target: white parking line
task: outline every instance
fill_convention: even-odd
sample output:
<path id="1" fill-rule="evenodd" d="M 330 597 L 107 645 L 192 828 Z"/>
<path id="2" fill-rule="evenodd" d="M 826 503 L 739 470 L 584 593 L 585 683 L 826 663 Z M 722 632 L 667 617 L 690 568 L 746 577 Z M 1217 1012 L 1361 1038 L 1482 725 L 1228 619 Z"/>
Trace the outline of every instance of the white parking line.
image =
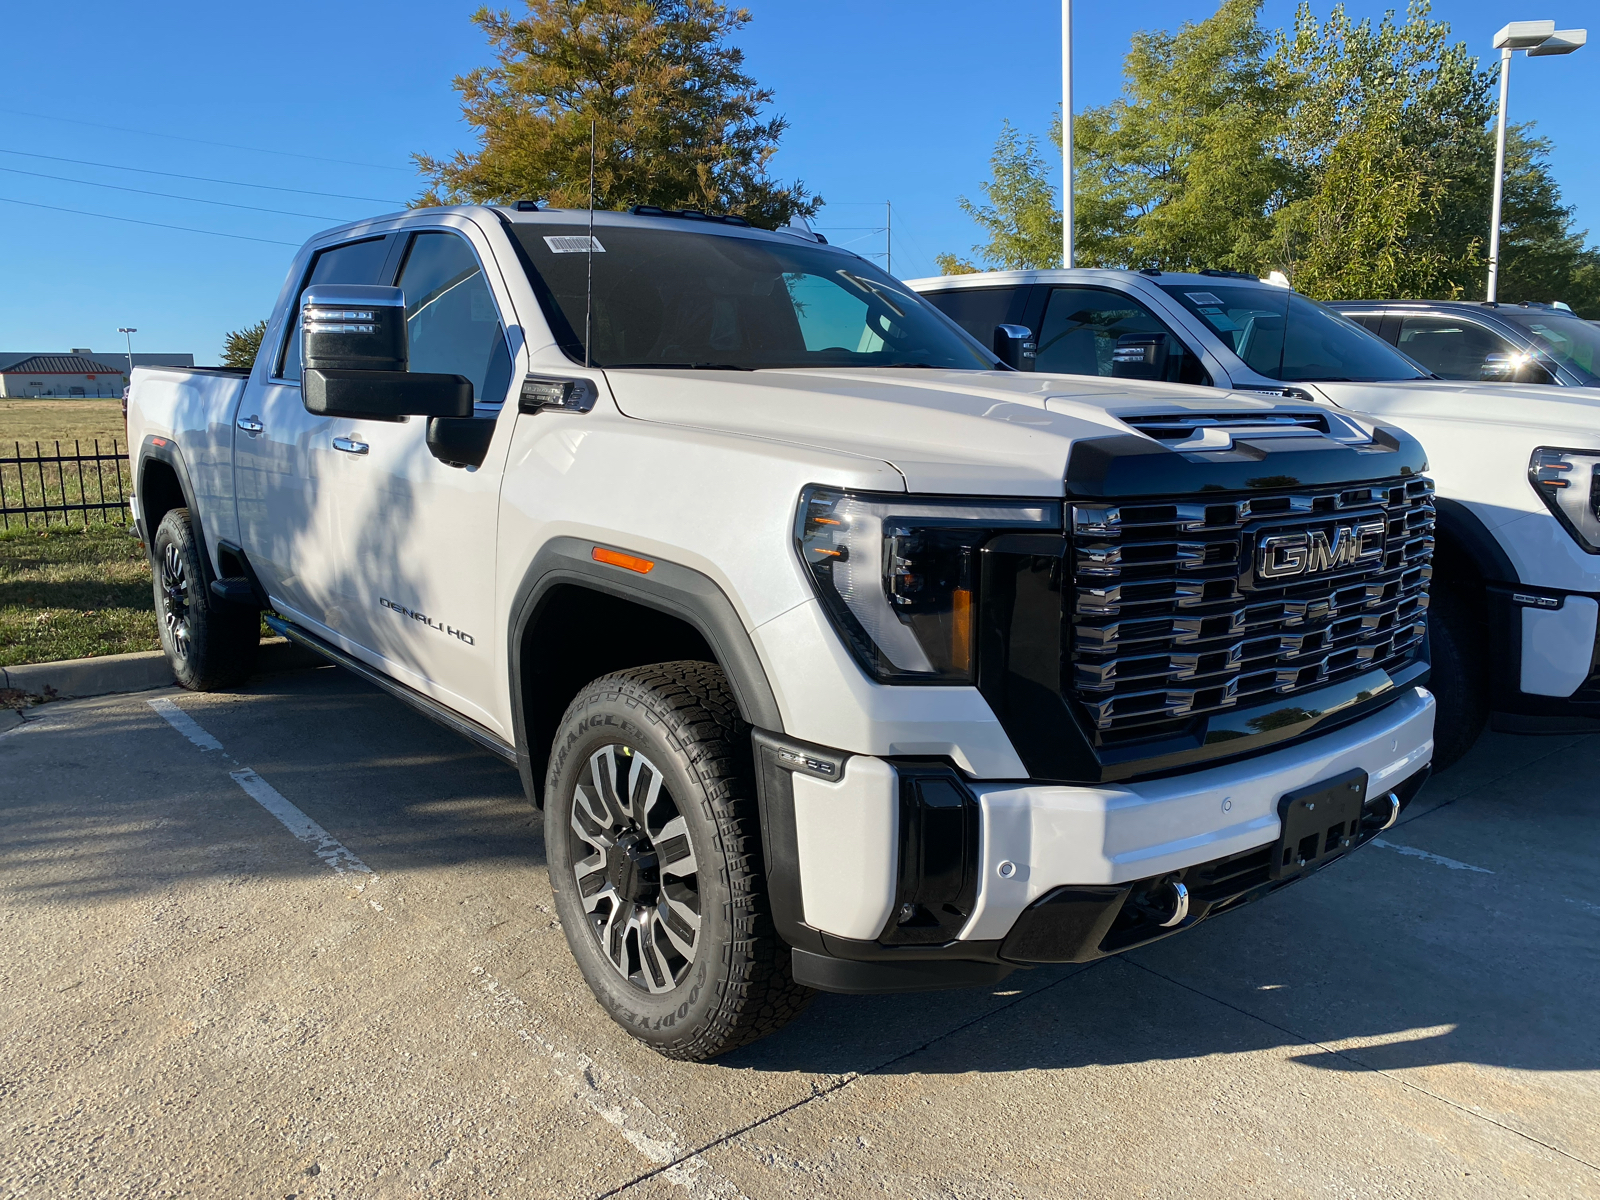
<path id="1" fill-rule="evenodd" d="M 515 1031 L 524 1042 L 538 1046 L 552 1061 L 554 1072 L 592 1112 L 610 1125 L 652 1165 L 674 1164 L 660 1175 L 695 1198 L 743 1197 L 743 1193 L 696 1153 L 685 1156 L 683 1139 L 649 1108 L 623 1088 L 602 1089 L 595 1061 L 572 1046 L 564 1049 L 556 1044 L 554 1030 L 543 1036 L 518 1027 Z M 241 766 L 228 774 L 249 795 L 338 874 L 360 873 L 369 877 L 357 886 L 358 890 L 379 879 L 363 861 L 250 768 Z M 147 700 L 151 708 L 201 750 L 220 752 L 224 759 L 237 765 L 221 743 L 167 697 Z M 536 1015 L 525 1002 L 487 975 L 484 990 L 497 1007 L 519 1010 L 529 1016 Z M 377 900 L 368 900 L 372 907 L 391 921 Z M 483 967 L 473 968 L 474 975 L 484 976 Z"/>
<path id="2" fill-rule="evenodd" d="M 1450 869 L 1494 875 L 1493 871 L 1412 847 L 1400 845 L 1380 838 L 1374 838 L 1371 844 L 1377 846 L 1389 849 L 1406 856 L 1419 858 Z"/>
<path id="3" fill-rule="evenodd" d="M 279 821 L 293 836 L 312 847 L 313 853 L 339 875 L 358 872 L 376 880 L 376 875 L 362 860 L 258 775 L 253 769 L 244 767 L 230 772 L 230 776 L 246 793 Z M 168 697 L 149 699 L 148 704 L 174 728 L 203 751 L 218 751 L 231 761 L 219 740 L 204 729 Z"/>
<path id="4" fill-rule="evenodd" d="M 169 698 L 162 697 L 149 700 L 148 704 L 173 727 L 200 749 L 206 751 L 221 751 L 223 748 L 221 743 L 184 712 Z"/>

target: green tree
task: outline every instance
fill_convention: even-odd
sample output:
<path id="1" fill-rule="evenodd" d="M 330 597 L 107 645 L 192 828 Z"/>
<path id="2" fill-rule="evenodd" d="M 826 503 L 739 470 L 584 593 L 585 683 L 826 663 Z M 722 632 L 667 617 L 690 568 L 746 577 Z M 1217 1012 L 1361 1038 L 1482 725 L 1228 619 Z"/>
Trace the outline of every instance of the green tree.
<path id="1" fill-rule="evenodd" d="M 1142 31 L 1134 36 L 1124 67 L 1124 96 L 1075 120 L 1074 144 L 1077 169 L 1075 239 L 1083 247 L 1077 258 L 1086 266 L 1159 266 L 1173 271 L 1209 267 L 1252 269 L 1271 233 L 1270 214 L 1285 202 L 1290 172 L 1275 150 L 1287 103 L 1267 60 L 1272 41 L 1256 21 L 1260 0 L 1224 0 L 1213 17 L 1184 25 L 1175 33 Z"/>
<path id="2" fill-rule="evenodd" d="M 222 364 L 226 366 L 240 368 L 249 368 L 253 366 L 267 328 L 267 320 L 262 320 L 241 330 L 231 331 L 225 335 Z"/>
<path id="3" fill-rule="evenodd" d="M 1491 128 L 1494 77 L 1431 15 L 1428 0 L 1413 0 L 1404 17 L 1356 22 L 1337 4 L 1322 21 L 1302 2 L 1290 30 L 1269 32 L 1259 26 L 1260 0 L 1225 0 L 1211 17 L 1173 32 L 1137 33 L 1127 56 L 1123 97 L 1075 118 L 1075 247 L 1080 265 L 1187 269 L 1225 267 L 1261 274 L 1281 268 L 1301 291 L 1320 298 L 1482 297 L 1495 156 Z M 1509 130 L 1500 284 L 1502 299 L 1564 299 L 1584 315 L 1600 315 L 1600 251 L 1587 248 L 1550 170 L 1548 143 L 1523 126 Z M 1034 144 L 1006 126 L 997 145 L 988 206 L 962 205 L 991 236 L 976 252 L 987 266 L 1056 265 L 1060 224 L 1047 165 Z M 972 265 L 945 255 L 945 270 Z"/>
<path id="4" fill-rule="evenodd" d="M 966 197 L 959 198 L 960 207 L 988 234 L 988 242 L 972 249 L 988 266 L 999 269 L 1018 269 L 1060 267 L 1063 223 L 1056 189 L 1048 182 L 1047 167 L 1035 137 L 1022 135 L 1006 121 L 990 159 L 992 178 L 981 185 L 989 203 L 979 205 Z M 935 259 L 943 274 L 972 273 L 980 268 L 952 254 L 941 254 Z M 1060 147 L 1060 119 L 1054 126 L 1054 139 Z"/>
<path id="5" fill-rule="evenodd" d="M 737 214 L 768 228 L 815 213 L 822 203 L 799 182 L 783 184 L 771 179 L 766 168 L 788 123 L 782 117 L 760 118 L 774 94 L 743 71 L 743 53 L 727 39 L 750 20 L 748 12 L 706 0 L 526 0 L 526 15 L 482 8 L 472 17 L 494 47 L 495 63 L 455 79 L 466 119 L 477 131 L 479 148 L 442 160 L 420 153 L 414 159 L 432 184 L 418 203 L 503 203 L 519 198 L 542 198 L 559 207 L 580 208 L 588 204 L 591 120 L 596 125 L 595 200 L 598 207 L 617 209 L 639 204 Z"/>
<path id="6" fill-rule="evenodd" d="M 1378 23 L 1353 21 L 1340 5 L 1321 23 L 1301 4 L 1292 31 L 1279 34 L 1268 68 L 1289 101 L 1277 147 L 1293 178 L 1292 196 L 1274 215 L 1274 236 L 1256 263 L 1284 270 L 1299 289 L 1322 297 L 1460 296 L 1484 269 L 1482 253 L 1493 152 L 1486 133 L 1492 80 L 1462 43 L 1449 43 L 1449 26 L 1429 19 L 1427 3 L 1413 3 L 1402 23 L 1389 12 Z"/>

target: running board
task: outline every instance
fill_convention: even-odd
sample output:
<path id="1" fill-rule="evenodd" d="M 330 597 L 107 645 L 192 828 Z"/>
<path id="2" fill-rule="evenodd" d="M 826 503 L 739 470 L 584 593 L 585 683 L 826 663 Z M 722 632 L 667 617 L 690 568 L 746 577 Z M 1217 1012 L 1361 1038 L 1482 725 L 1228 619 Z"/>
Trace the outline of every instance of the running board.
<path id="1" fill-rule="evenodd" d="M 385 675 L 322 639 L 272 614 L 264 614 L 263 619 L 274 632 L 311 650 L 368 682 L 377 686 L 436 722 L 467 738 L 513 765 L 518 761 L 515 749 L 489 730 L 414 689 Z"/>

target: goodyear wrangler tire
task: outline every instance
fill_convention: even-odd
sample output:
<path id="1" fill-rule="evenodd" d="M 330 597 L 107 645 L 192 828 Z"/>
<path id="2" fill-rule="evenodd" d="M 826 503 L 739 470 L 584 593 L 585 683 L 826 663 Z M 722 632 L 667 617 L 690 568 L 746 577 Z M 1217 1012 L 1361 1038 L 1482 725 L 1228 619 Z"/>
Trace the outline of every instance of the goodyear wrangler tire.
<path id="1" fill-rule="evenodd" d="M 259 647 L 260 614 L 249 608 L 208 604 L 200 549 L 187 508 L 170 509 L 158 526 L 151 549 L 154 600 L 160 640 L 178 684 L 193 691 L 209 691 L 241 684 L 254 671 Z"/>
<path id="2" fill-rule="evenodd" d="M 799 1013 L 813 994 L 792 980 L 789 950 L 776 937 L 766 896 L 748 727 L 740 718 L 726 679 L 714 664 L 684 661 L 631 669 L 603 677 L 586 686 L 568 707 L 554 740 L 545 793 L 545 842 L 557 911 L 577 964 L 603 1008 L 631 1034 L 670 1058 L 706 1060 L 775 1032 Z"/>

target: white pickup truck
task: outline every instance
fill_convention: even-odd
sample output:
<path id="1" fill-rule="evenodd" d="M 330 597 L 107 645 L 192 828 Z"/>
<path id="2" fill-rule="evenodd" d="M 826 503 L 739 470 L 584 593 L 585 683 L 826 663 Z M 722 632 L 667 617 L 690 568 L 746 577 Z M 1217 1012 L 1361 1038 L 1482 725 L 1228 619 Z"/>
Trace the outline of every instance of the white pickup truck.
<path id="1" fill-rule="evenodd" d="M 1441 379 L 1354 321 L 1287 289 L 1231 272 L 1179 273 L 1151 269 L 1136 271 L 1082 269 L 1000 272 L 917 279 L 908 284 L 987 344 L 1004 325 L 996 346 L 1022 370 L 1109 377 L 1168 378 L 1251 394 L 1303 399 L 1370 420 L 1396 423 L 1424 442 L 1438 491 L 1438 541 L 1430 616 L 1431 689 L 1440 704 L 1435 767 L 1448 767 L 1470 748 L 1490 718 L 1497 729 L 1530 734 L 1600 731 L 1600 388 Z M 1433 320 L 1429 334 L 1461 330 Z"/>
<path id="2" fill-rule="evenodd" d="M 634 1035 L 673 1057 L 708 1058 L 780 1027 L 816 989 L 862 994 L 994 983 L 1019 965 L 1086 961 L 1173 934 L 1321 868 L 1391 823 L 1427 777 L 1435 716 L 1423 650 L 1434 513 L 1422 448 L 1408 434 L 1294 401 L 1240 398 L 1158 381 L 1102 381 L 1014 372 L 896 280 L 801 227 L 773 232 L 685 211 L 582 214 L 518 206 L 419 209 L 318 235 L 296 257 L 251 371 L 136 369 L 128 409 L 137 525 L 152 553 L 163 641 L 181 683 L 200 690 L 236 684 L 249 673 L 259 617 L 516 765 L 529 798 L 543 808 L 550 880 L 571 951 L 602 1005 Z"/>

